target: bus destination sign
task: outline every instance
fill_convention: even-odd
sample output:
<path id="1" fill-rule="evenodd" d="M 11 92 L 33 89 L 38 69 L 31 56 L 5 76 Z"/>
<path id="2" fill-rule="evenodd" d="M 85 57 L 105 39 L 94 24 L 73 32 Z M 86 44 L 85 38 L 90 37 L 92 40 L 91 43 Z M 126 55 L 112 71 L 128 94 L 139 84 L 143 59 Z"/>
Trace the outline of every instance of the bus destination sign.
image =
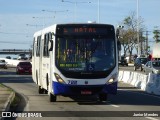
<path id="1" fill-rule="evenodd" d="M 68 33 L 96 33 L 97 32 L 97 28 L 90 28 L 92 27 L 88 28 L 84 28 L 82 27 L 80 28 L 65 28 L 64 27 L 63 32 L 67 34 Z"/>
<path id="2" fill-rule="evenodd" d="M 86 36 L 91 35 L 107 35 L 112 31 L 114 30 L 112 28 L 102 27 L 98 27 L 92 26 L 94 27 L 91 26 L 87 27 L 79 26 L 81 27 L 74 26 L 76 27 L 59 27 L 57 30 L 57 34 L 60 35 L 88 35 Z"/>

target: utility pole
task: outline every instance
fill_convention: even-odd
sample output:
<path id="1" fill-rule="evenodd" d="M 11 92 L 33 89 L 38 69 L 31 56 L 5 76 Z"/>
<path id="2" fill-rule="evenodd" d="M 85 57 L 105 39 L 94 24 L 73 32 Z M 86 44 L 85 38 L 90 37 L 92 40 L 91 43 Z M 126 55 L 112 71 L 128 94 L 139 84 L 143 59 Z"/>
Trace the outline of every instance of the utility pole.
<path id="1" fill-rule="evenodd" d="M 139 31 L 139 43 L 140 51 L 140 55 L 144 54 L 143 53 L 143 44 L 142 35 L 143 33 Z"/>
<path id="2" fill-rule="evenodd" d="M 98 0 L 98 23 L 100 23 L 100 0 Z"/>
<path id="3" fill-rule="evenodd" d="M 150 31 L 146 31 L 146 55 L 148 52 L 148 34 L 149 36 L 148 32 Z"/>
<path id="4" fill-rule="evenodd" d="M 140 42 L 139 37 L 139 0 L 137 0 L 137 36 L 138 50 L 138 56 L 142 55 L 141 54 Z"/>

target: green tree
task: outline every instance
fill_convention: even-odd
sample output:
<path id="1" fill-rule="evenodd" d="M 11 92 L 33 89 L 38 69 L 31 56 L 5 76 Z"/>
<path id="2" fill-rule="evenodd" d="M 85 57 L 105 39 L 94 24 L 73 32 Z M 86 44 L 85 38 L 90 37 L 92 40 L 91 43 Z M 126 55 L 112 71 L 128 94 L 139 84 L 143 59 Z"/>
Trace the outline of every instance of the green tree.
<path id="1" fill-rule="evenodd" d="M 124 30 L 121 35 L 122 40 L 121 38 L 120 40 L 122 44 L 123 42 L 125 46 L 125 50 L 127 51 L 123 51 L 126 53 L 128 50 L 129 56 L 129 62 L 131 62 L 131 58 L 133 50 L 134 49 L 136 49 L 139 43 L 138 44 L 137 35 L 137 20 L 135 12 L 131 12 L 131 14 L 125 18 L 124 19 L 122 23 L 124 27 L 124 29 L 122 30 Z M 139 28 L 139 33 L 142 32 L 145 27 L 144 27 L 143 23 L 143 19 L 140 17 L 138 21 L 139 25 L 138 24 Z M 139 39 L 142 40 L 142 38 Z"/>
<path id="2" fill-rule="evenodd" d="M 154 38 L 156 42 L 160 42 L 160 29 L 159 31 L 158 26 L 155 26 L 154 28 L 153 35 L 154 33 L 154 37 L 152 38 Z"/>

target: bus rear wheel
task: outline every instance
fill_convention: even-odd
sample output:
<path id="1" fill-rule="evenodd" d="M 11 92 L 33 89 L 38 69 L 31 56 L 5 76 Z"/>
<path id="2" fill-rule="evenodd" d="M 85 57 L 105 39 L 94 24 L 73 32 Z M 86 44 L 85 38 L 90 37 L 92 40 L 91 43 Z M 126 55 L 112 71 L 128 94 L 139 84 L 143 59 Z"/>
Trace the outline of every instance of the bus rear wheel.
<path id="1" fill-rule="evenodd" d="M 52 102 L 56 102 L 56 100 L 57 96 L 52 94 L 51 92 L 49 95 L 49 101 Z"/>
<path id="2" fill-rule="evenodd" d="M 100 102 L 107 101 L 108 95 L 106 94 L 99 94 L 99 100 L 102 101 Z"/>

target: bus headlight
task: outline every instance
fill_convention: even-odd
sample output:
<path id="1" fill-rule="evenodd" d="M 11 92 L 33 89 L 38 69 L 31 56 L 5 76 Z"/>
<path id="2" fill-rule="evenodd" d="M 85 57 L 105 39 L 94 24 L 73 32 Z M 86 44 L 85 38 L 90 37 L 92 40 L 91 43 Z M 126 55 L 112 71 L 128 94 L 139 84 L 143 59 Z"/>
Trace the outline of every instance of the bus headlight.
<path id="1" fill-rule="evenodd" d="M 64 80 L 56 73 L 54 73 L 56 78 L 59 83 L 61 83 L 65 84 Z"/>
<path id="2" fill-rule="evenodd" d="M 112 84 L 114 81 L 114 79 L 112 78 L 107 82 L 110 84 Z"/>
<path id="3" fill-rule="evenodd" d="M 116 73 L 114 74 L 113 74 L 111 78 L 105 83 L 107 84 L 113 84 L 111 83 L 116 82 L 118 74 Z"/>

